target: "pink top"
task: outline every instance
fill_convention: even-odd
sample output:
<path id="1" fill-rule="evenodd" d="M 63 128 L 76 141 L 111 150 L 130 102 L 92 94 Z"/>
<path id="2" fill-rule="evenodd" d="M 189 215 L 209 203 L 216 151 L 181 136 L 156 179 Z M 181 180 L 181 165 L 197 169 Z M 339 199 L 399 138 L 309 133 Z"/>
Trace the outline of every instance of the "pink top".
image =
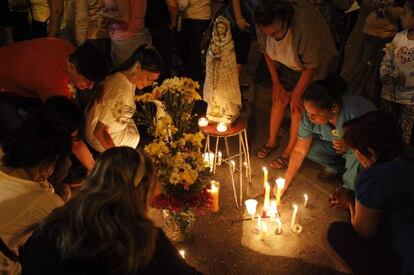
<path id="1" fill-rule="evenodd" d="M 131 37 L 143 29 L 145 25 L 145 17 L 147 4 L 147 0 L 125 0 L 130 2 L 130 21 L 126 24 L 122 22 L 118 22 L 114 21 L 109 24 L 108 28 L 112 40 L 125 40 Z M 116 0 L 105 0 L 105 6 L 108 10 L 113 11 L 117 11 Z"/>

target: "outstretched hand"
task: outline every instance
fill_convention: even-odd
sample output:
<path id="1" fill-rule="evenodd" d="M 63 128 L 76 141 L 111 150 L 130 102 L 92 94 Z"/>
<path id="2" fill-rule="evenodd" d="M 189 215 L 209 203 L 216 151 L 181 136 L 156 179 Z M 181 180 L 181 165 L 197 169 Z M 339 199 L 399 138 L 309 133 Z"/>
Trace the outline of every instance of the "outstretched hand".
<path id="1" fill-rule="evenodd" d="M 350 204 L 352 203 L 354 199 L 352 195 L 352 191 L 344 188 L 342 187 L 338 187 L 330 196 L 329 201 L 331 205 L 331 208 L 346 210 L 349 209 Z"/>

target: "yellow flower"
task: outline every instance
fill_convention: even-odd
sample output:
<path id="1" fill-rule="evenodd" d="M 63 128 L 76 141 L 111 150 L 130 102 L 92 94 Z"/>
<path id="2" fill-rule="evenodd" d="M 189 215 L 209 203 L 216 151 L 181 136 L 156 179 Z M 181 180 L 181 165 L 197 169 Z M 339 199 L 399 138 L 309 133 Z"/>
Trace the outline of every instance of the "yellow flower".
<path id="1" fill-rule="evenodd" d="M 154 100 L 154 97 L 152 93 L 144 93 L 144 94 L 136 96 L 135 95 L 135 100 L 141 102 L 146 103 L 150 101 Z"/>
<path id="2" fill-rule="evenodd" d="M 185 170 L 185 171 L 181 173 L 181 178 L 184 184 L 187 188 L 193 184 L 198 178 L 198 173 L 196 170 L 188 169 L 190 170 Z"/>
<path id="3" fill-rule="evenodd" d="M 148 154 L 151 158 L 156 159 L 161 159 L 163 156 L 164 155 L 169 153 L 170 151 L 167 145 L 162 141 L 158 142 L 154 142 L 149 144 L 144 147 L 144 152 Z"/>
<path id="4" fill-rule="evenodd" d="M 169 182 L 173 184 L 179 184 L 181 180 L 181 179 L 180 175 L 176 172 L 172 172 L 169 179 Z"/>

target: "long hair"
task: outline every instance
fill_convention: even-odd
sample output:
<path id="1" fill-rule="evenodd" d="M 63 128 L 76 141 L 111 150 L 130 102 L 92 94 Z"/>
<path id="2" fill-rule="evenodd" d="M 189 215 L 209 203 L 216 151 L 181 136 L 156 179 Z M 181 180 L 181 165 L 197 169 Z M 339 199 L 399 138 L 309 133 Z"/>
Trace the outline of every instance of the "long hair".
<path id="1" fill-rule="evenodd" d="M 56 246 L 63 260 L 67 259 L 90 260 L 98 258 L 107 263 L 111 263 L 110 268 L 112 273 L 125 274 L 131 274 L 147 264 L 152 258 L 155 247 L 156 230 L 154 224 L 146 217 L 147 203 L 147 195 L 151 185 L 142 168 L 145 162 L 136 151 L 128 147 L 116 147 L 105 151 L 98 160 L 86 184 L 66 205 L 53 211 L 51 215 L 40 224 L 39 230 L 45 229 L 50 239 L 56 240 Z M 137 182 L 137 170 L 143 178 Z"/>

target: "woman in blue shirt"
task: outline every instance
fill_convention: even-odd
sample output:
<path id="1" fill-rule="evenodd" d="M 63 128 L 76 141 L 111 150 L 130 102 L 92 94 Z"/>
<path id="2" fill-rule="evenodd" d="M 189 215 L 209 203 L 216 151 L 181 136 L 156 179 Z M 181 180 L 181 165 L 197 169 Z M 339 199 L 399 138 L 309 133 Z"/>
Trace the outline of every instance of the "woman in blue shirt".
<path id="1" fill-rule="evenodd" d="M 351 147 L 354 154 L 365 170 L 360 175 L 356 185 L 355 198 L 343 189 L 339 189 L 331 196 L 331 202 L 333 207 L 350 211 L 351 223 L 336 222 L 331 225 L 328 231 L 328 240 L 337 253 L 342 257 L 355 274 L 414 274 L 414 148 L 403 145 L 400 130 L 397 123 L 391 118 L 379 112 L 372 112 L 345 123 L 344 141 Z"/>
<path id="2" fill-rule="evenodd" d="M 316 81 L 307 88 L 302 97 L 304 104 L 305 111 L 302 115 L 302 119 L 298 133 L 298 138 L 294 146 L 287 170 L 285 175 L 286 183 L 285 188 L 282 192 L 286 190 L 302 164 L 305 157 L 324 166 L 326 169 L 319 174 L 318 180 L 323 181 L 330 181 L 342 175 L 342 179 L 345 187 L 353 190 L 355 181 L 358 171 L 359 164 L 350 150 L 346 150 L 341 138 L 343 131 L 342 127 L 343 123 L 349 120 L 360 116 L 370 111 L 375 110 L 375 106 L 369 101 L 361 97 L 347 95 L 343 96 L 346 86 L 342 79 L 336 79 L 332 80 L 324 80 Z M 333 132 L 339 134 L 334 138 Z"/>

